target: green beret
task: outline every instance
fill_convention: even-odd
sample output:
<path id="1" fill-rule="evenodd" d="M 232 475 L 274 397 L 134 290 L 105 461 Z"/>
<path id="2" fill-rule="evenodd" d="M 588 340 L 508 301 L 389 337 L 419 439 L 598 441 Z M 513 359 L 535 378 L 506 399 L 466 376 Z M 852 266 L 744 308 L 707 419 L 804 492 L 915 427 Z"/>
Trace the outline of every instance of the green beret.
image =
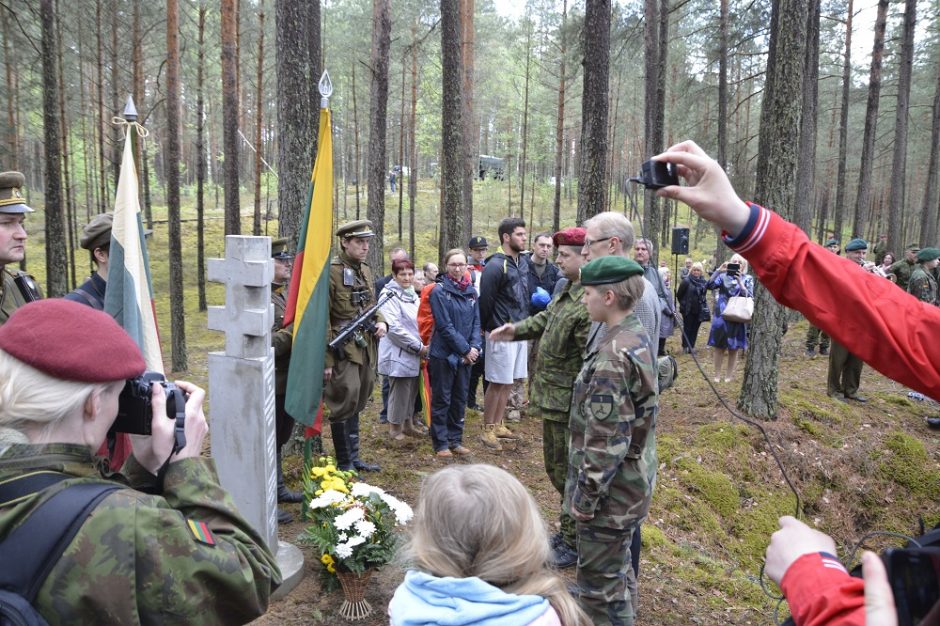
<path id="1" fill-rule="evenodd" d="M 612 284 L 621 282 L 631 277 L 643 274 L 643 269 L 636 261 L 620 256 L 605 256 L 591 261 L 581 268 L 581 284 L 586 286 Z"/>
<path id="2" fill-rule="evenodd" d="M 84 227 L 80 241 L 80 246 L 85 249 L 91 251 L 95 249 L 104 247 L 110 243 L 111 233 L 113 222 L 113 216 L 110 212 L 97 215 Z"/>
<path id="3" fill-rule="evenodd" d="M 25 178 L 22 173 L 15 171 L 0 172 L 0 213 L 6 213 L 19 214 L 33 212 L 33 210 L 24 203 L 20 190 L 25 184 Z"/>
<path id="4" fill-rule="evenodd" d="M 840 242 L 833 238 L 826 241 L 825 246 L 826 247 L 830 247 L 834 245 L 839 247 Z"/>
<path id="5" fill-rule="evenodd" d="M 868 248 L 868 243 L 864 240 L 860 238 L 853 238 L 845 247 L 845 251 L 850 252 L 854 251 L 867 250 Z"/>
<path id="6" fill-rule="evenodd" d="M 932 247 L 928 247 L 920 250 L 917 255 L 917 261 L 922 263 L 927 262 L 940 258 L 940 249 Z"/>
<path id="7" fill-rule="evenodd" d="M 376 236 L 373 230 L 373 223 L 369 220 L 357 220 L 341 225 L 335 232 L 336 237 L 347 238 L 358 237 L 363 238 Z"/>
<path id="8" fill-rule="evenodd" d="M 272 258 L 282 260 L 288 260 L 294 257 L 288 251 L 288 238 L 279 238 L 272 241 Z"/>

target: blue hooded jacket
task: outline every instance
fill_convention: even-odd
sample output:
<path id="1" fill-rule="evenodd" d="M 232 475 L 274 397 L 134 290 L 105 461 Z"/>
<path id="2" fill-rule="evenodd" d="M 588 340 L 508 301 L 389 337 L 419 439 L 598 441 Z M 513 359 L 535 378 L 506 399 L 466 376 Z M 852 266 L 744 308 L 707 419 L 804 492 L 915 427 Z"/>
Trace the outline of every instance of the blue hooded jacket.
<path id="1" fill-rule="evenodd" d="M 480 349 L 482 344 L 480 330 L 479 308 L 476 289 L 471 285 L 464 291 L 460 291 L 450 279 L 445 277 L 436 288 L 430 292 L 429 300 L 434 320 L 434 331 L 430 344 L 430 357 L 448 360 L 455 369 L 459 365 L 463 356 L 473 347 Z"/>

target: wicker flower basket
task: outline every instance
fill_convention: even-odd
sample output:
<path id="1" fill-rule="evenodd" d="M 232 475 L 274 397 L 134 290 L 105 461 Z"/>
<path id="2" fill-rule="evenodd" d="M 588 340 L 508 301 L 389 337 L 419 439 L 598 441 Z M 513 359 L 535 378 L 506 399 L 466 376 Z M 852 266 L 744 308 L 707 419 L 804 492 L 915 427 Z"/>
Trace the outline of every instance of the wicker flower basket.
<path id="1" fill-rule="evenodd" d="M 339 610 L 339 615 L 350 621 L 360 621 L 371 615 L 375 611 L 364 598 L 367 584 L 375 570 L 369 569 L 360 574 L 352 572 L 338 570 L 336 574 L 342 587 L 345 598 Z"/>

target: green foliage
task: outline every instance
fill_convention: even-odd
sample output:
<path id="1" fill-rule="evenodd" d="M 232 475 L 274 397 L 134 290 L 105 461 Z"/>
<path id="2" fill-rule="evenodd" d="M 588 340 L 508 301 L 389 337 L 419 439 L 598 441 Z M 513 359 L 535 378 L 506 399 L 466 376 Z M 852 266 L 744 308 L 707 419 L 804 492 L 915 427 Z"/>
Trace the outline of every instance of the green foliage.
<path id="1" fill-rule="evenodd" d="M 879 469 L 883 477 L 907 488 L 915 495 L 924 496 L 932 500 L 940 499 L 940 472 L 936 468 L 936 464 L 931 464 L 923 442 L 901 432 L 892 432 L 885 442 L 886 452 Z"/>
<path id="2" fill-rule="evenodd" d="M 729 478 L 723 473 L 708 470 L 702 465 L 689 458 L 682 458 L 676 461 L 677 473 L 680 480 L 688 486 L 691 491 L 700 494 L 702 500 L 718 514 L 724 518 L 729 518 L 733 516 L 740 506 L 738 491 Z"/>

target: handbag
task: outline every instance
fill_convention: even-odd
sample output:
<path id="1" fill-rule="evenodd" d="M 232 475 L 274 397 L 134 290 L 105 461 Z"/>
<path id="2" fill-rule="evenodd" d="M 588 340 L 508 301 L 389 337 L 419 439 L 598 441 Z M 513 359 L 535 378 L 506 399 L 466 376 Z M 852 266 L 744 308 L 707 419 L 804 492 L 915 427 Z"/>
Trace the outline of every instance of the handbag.
<path id="1" fill-rule="evenodd" d="M 726 322 L 741 323 L 749 323 L 753 317 L 754 303 L 753 298 L 749 296 L 732 296 L 729 300 L 721 316 Z"/>

